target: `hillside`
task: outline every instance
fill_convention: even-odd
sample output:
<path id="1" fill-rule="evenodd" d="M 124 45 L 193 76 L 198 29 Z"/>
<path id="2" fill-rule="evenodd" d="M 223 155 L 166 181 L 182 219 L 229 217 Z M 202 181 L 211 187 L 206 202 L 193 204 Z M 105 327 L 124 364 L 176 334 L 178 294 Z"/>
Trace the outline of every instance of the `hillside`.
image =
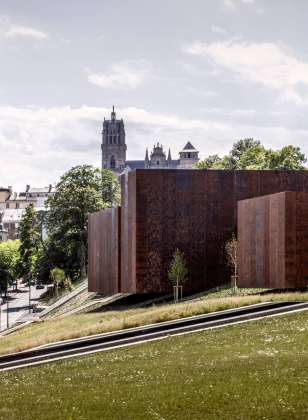
<path id="1" fill-rule="evenodd" d="M 261 419 L 307 419 L 308 363 L 308 311 L 300 313 L 276 317 L 204 332 L 169 338 L 154 342 L 50 364 L 8 372 L 2 372 L 0 380 L 0 391 L 2 398 L 0 417 L 13 419 L 30 418 L 59 419 L 67 418 L 82 419 L 169 419 Z"/>
<path id="2" fill-rule="evenodd" d="M 140 302 L 105 306 L 92 312 L 69 315 L 64 314 L 31 324 L 20 330 L 0 338 L 0 354 L 18 351 L 57 341 L 127 328 L 196 315 L 268 301 L 287 300 L 308 300 L 308 292 L 302 293 L 281 293 L 244 295 L 234 296 L 230 295 L 230 288 L 204 295 L 189 298 L 178 304 L 168 303 L 154 304 L 144 307 L 140 307 Z M 250 289 L 244 293 L 251 293 Z M 245 292 L 240 290 L 240 294 Z"/>

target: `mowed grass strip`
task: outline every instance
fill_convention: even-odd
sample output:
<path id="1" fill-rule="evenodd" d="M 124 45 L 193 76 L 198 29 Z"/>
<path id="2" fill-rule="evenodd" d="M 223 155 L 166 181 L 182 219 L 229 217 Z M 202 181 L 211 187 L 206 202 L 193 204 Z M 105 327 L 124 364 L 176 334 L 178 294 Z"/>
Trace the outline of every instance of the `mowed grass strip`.
<path id="1" fill-rule="evenodd" d="M 308 292 L 304 293 L 290 293 L 263 295 L 237 296 L 221 298 L 200 298 L 195 300 L 177 304 L 168 304 L 146 308 L 83 314 L 60 317 L 32 324 L 16 332 L 6 336 L 0 337 L 0 354 L 4 354 L 23 350 L 58 341 L 118 330 L 196 315 L 254 304 L 267 301 L 273 301 L 284 300 L 295 301 L 308 300 Z"/>
<path id="2" fill-rule="evenodd" d="M 30 368 L 0 373 L 0 419 L 75 419 L 125 419 L 129 420 L 148 419 L 234 419 L 238 420 L 257 419 L 308 419 L 308 311 L 250 322 L 162 340 Z"/>

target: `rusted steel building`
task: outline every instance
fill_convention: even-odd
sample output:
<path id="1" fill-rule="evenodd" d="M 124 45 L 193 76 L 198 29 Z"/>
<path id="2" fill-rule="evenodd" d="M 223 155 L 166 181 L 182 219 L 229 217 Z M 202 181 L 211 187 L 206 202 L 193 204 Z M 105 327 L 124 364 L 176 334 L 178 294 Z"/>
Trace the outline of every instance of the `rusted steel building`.
<path id="1" fill-rule="evenodd" d="M 122 191 L 121 209 L 114 209 L 90 216 L 89 231 L 89 290 L 107 294 L 113 291 L 140 293 L 159 293 L 170 292 L 171 288 L 167 273 L 173 252 L 178 248 L 185 253 L 189 272 L 189 277 L 185 286 L 186 291 L 197 292 L 227 283 L 231 278 L 226 266 L 224 252 L 225 243 L 237 229 L 237 203 L 241 200 L 286 191 L 308 191 L 308 171 L 238 171 L 216 170 L 173 170 L 165 169 L 156 171 L 146 170 L 130 171 L 121 177 Z M 117 226 L 110 222 L 111 215 L 119 222 Z"/>
<path id="2" fill-rule="evenodd" d="M 298 288 L 306 286 L 308 281 L 308 192 L 283 192 L 261 197 L 240 201 L 238 205 L 238 235 L 239 277 L 238 284 L 242 287 L 281 288 Z"/>

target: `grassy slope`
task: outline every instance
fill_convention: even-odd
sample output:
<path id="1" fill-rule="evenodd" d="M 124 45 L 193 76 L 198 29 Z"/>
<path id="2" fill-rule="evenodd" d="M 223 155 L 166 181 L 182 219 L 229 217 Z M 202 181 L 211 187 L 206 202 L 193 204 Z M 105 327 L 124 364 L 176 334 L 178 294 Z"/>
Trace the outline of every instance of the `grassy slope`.
<path id="1" fill-rule="evenodd" d="M 209 298 L 208 296 L 191 301 L 184 302 L 176 305 L 172 304 L 143 308 L 119 311 L 110 311 L 98 313 L 74 315 L 61 318 L 61 317 L 33 324 L 15 333 L 0 338 L 0 354 L 17 351 L 56 341 L 116 330 L 174 319 L 187 316 L 195 315 L 272 300 L 308 300 L 308 292 L 304 293 L 291 293 L 267 295 Z"/>
<path id="2" fill-rule="evenodd" d="M 282 316 L 163 340 L 51 364 L 9 372 L 0 373 L 0 418 L 7 419 L 113 419 L 214 419 L 244 419 L 303 419 L 308 417 L 307 393 L 308 389 L 308 311 L 301 313 Z"/>

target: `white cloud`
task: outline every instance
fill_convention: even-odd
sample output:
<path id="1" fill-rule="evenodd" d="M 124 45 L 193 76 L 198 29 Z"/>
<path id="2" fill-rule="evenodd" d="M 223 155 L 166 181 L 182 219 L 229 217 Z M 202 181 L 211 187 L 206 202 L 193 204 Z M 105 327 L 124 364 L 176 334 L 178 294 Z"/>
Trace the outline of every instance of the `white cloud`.
<path id="1" fill-rule="evenodd" d="M 211 28 L 212 32 L 223 35 L 227 35 L 228 33 L 229 32 L 225 29 L 221 27 L 216 25 L 212 25 Z"/>
<path id="2" fill-rule="evenodd" d="M 223 4 L 226 9 L 234 10 L 235 8 L 241 4 L 248 5 L 253 5 L 255 4 L 255 0 L 223 0 Z"/>
<path id="3" fill-rule="evenodd" d="M 48 34 L 45 32 L 31 26 L 26 26 L 12 21 L 10 17 L 6 15 L 0 15 L 0 37 L 9 39 L 20 38 L 24 37 L 25 38 L 32 38 L 41 40 L 48 38 Z"/>
<path id="4" fill-rule="evenodd" d="M 19 25 L 12 25 L 8 30 L 4 32 L 4 37 L 7 38 L 25 37 L 29 37 L 39 39 L 45 39 L 49 36 L 48 35 L 47 33 L 31 27 Z"/>
<path id="5" fill-rule="evenodd" d="M 283 47 L 273 43 L 254 43 L 244 42 L 227 41 L 210 43 L 196 42 L 184 48 L 186 52 L 193 55 L 206 57 L 213 61 L 216 66 L 220 66 L 237 74 L 244 80 L 261 84 L 269 88 L 279 91 L 281 100 L 286 100 L 294 102 L 298 104 L 306 104 L 308 101 L 308 97 L 307 93 L 303 93 L 303 89 L 300 89 L 300 85 L 304 85 L 308 88 L 308 62 L 299 60 Z"/>
<path id="6" fill-rule="evenodd" d="M 12 185 L 18 189 L 23 188 L 26 183 L 41 185 L 56 182 L 61 174 L 74 165 L 86 163 L 100 166 L 100 149 L 102 122 L 103 118 L 110 116 L 110 109 L 104 108 L 84 106 L 77 108 L 67 107 L 43 108 L 25 108 L 7 107 L 1 106 L 0 111 L 0 156 L 6 156 L 0 167 L 0 185 Z M 140 108 L 129 107 L 117 110 L 117 115 L 125 120 L 128 148 L 128 159 L 143 158 L 146 146 L 151 147 L 154 141 L 162 141 L 166 148 L 170 146 L 174 155 L 182 148 L 188 138 L 193 139 L 197 147 L 203 144 L 205 139 L 219 133 L 219 137 L 230 129 L 221 122 L 204 121 L 196 119 L 184 119 L 177 116 L 152 113 Z"/>
<path id="7" fill-rule="evenodd" d="M 142 85 L 150 74 L 150 69 L 149 65 L 146 61 L 140 60 L 141 61 L 119 63 L 112 66 L 108 72 L 94 73 L 88 73 L 88 81 L 93 84 L 103 88 L 120 89 L 134 89 Z"/>
<path id="8" fill-rule="evenodd" d="M 5 157 L 0 167 L 0 185 L 12 185 L 18 190 L 29 184 L 41 186 L 56 182 L 62 173 L 77 164 L 89 164 L 100 165 L 100 150 L 102 119 L 110 115 L 110 108 L 104 108 L 84 106 L 77 108 L 67 107 L 43 108 L 18 108 L 1 106 L 0 111 L 0 156 Z M 306 140 L 308 135 L 308 126 L 304 115 L 301 129 L 280 126 L 282 119 L 277 117 L 274 124 L 270 122 L 266 125 L 257 125 L 255 111 L 239 110 L 229 114 L 221 110 L 209 112 L 202 118 L 189 119 L 174 115 L 152 113 L 144 109 L 129 107 L 116 110 L 118 117 L 123 118 L 125 122 L 128 150 L 127 159 L 142 159 L 147 145 L 150 149 L 155 140 L 162 142 L 167 150 L 170 146 L 174 158 L 189 138 L 200 152 L 200 158 L 215 153 L 226 153 L 237 138 L 252 137 L 261 139 L 267 146 L 278 147 L 290 143 L 299 144 L 307 154 Z"/>

